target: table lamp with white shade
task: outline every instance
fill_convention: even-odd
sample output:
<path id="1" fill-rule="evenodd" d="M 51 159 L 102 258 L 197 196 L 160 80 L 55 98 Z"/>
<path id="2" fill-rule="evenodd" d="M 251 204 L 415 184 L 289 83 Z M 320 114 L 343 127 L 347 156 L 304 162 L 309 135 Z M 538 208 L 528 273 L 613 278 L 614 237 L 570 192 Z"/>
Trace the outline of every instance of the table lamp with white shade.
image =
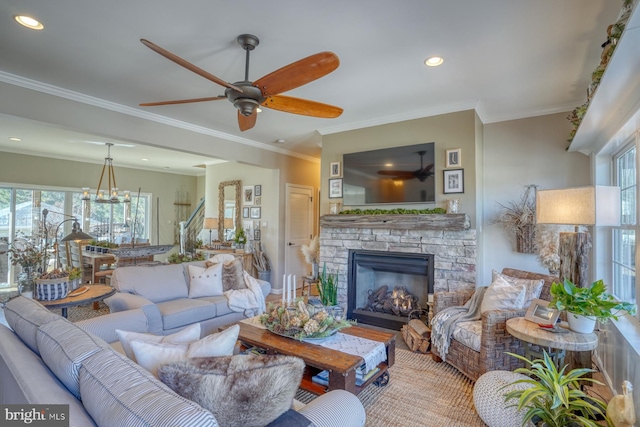
<path id="1" fill-rule="evenodd" d="M 212 217 L 210 218 L 205 218 L 204 221 L 203 227 L 204 229 L 208 229 L 209 231 L 210 236 L 209 245 L 211 245 L 212 241 L 212 230 L 216 229 L 217 231 L 218 227 L 218 218 L 214 218 Z"/>
<path id="2" fill-rule="evenodd" d="M 588 186 L 572 188 L 548 190 L 538 190 L 536 194 L 536 223 L 544 224 L 575 225 L 576 232 L 560 232 L 559 239 L 560 279 L 569 279 L 579 287 L 588 287 L 588 257 L 591 244 L 589 232 L 578 232 L 578 226 L 615 226 L 620 225 L 620 188 L 611 186 Z"/>

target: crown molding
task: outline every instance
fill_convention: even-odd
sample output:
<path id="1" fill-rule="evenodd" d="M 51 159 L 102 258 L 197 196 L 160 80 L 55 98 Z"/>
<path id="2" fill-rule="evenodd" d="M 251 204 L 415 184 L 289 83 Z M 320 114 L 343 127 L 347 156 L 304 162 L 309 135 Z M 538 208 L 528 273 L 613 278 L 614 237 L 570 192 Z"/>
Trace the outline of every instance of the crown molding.
<path id="1" fill-rule="evenodd" d="M 257 148 L 305 160 L 316 163 L 320 161 L 318 158 L 298 153 L 279 147 L 225 133 L 209 128 L 147 112 L 98 98 L 62 88 L 12 74 L 0 71 L 0 81 L 16 86 L 59 97 L 131 116 L 190 131 Z"/>

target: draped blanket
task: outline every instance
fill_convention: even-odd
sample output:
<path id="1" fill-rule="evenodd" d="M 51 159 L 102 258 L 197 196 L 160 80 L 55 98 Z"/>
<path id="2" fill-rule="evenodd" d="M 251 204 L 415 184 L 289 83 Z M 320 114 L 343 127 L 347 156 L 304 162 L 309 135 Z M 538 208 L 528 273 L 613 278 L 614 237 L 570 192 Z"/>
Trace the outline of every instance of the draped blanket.
<path id="1" fill-rule="evenodd" d="M 252 317 L 264 313 L 266 309 L 265 300 L 261 287 L 257 280 L 244 271 L 243 274 L 244 280 L 247 288 L 243 289 L 226 291 L 224 294 L 227 298 L 230 309 L 235 312 L 244 312 L 245 317 Z"/>
<path id="2" fill-rule="evenodd" d="M 462 306 L 449 307 L 436 314 L 432 320 L 432 330 L 431 341 L 438 351 L 443 361 L 446 361 L 446 357 L 449 348 L 451 337 L 457 323 L 462 322 L 478 320 L 482 317 L 480 309 L 483 297 L 487 287 L 481 287 L 476 289 L 471 298 Z"/>

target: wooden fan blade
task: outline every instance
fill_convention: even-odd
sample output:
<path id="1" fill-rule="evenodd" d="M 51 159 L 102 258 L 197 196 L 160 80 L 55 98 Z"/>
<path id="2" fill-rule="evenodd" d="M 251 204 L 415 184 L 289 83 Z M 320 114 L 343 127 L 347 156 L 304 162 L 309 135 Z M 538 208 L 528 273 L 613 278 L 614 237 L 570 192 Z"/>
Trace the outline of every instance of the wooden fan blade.
<path id="1" fill-rule="evenodd" d="M 227 99 L 226 96 L 218 96 L 214 97 L 209 97 L 193 99 L 178 100 L 147 103 L 142 103 L 138 105 L 146 107 L 151 106 L 158 106 L 165 105 L 180 104 L 200 102 L 220 100 L 223 99 Z"/>
<path id="2" fill-rule="evenodd" d="M 239 128 L 241 131 L 245 131 L 254 127 L 256 123 L 258 113 L 254 110 L 252 114 L 249 116 L 245 116 L 240 113 L 240 111 L 237 112 Z"/>
<path id="3" fill-rule="evenodd" d="M 166 58 L 187 69 L 207 79 L 224 87 L 231 88 L 241 93 L 243 92 L 242 89 L 227 82 L 204 70 L 170 52 L 151 42 L 145 39 L 139 39 L 143 44 Z"/>
<path id="4" fill-rule="evenodd" d="M 324 76 L 335 70 L 339 65 L 339 58 L 333 52 L 322 52 L 310 56 L 290 64 L 275 71 L 265 76 L 254 82 L 254 86 L 259 87 L 265 97 L 277 95 L 301 86 Z"/>
<path id="5" fill-rule="evenodd" d="M 280 111 L 296 114 L 322 118 L 335 118 L 341 115 L 344 109 L 338 107 L 314 101 L 286 96 L 278 95 L 280 96 L 272 96 L 266 99 L 262 104 L 263 106 Z"/>

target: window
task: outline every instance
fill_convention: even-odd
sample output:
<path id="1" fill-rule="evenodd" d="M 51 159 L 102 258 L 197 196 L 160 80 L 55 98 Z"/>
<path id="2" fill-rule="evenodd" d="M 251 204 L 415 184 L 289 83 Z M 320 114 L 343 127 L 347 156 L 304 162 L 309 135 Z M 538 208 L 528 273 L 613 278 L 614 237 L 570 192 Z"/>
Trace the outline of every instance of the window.
<path id="1" fill-rule="evenodd" d="M 626 147 L 619 154 L 614 156 L 615 184 L 621 188 L 621 226 L 614 228 L 613 241 L 613 286 L 612 293 L 622 300 L 635 303 L 636 299 L 635 261 L 636 251 L 636 241 L 635 243 L 637 208 L 636 150 L 635 143 Z"/>
<path id="2" fill-rule="evenodd" d="M 71 232 L 74 217 L 78 219 L 84 231 L 102 240 L 108 240 L 118 243 L 130 241 L 133 234 L 138 239 L 149 240 L 150 202 L 150 195 L 132 195 L 131 203 L 107 204 L 98 204 L 91 201 L 87 206 L 83 205 L 82 192 L 69 191 L 53 188 L 24 188 L 5 186 L 0 189 L 0 287 L 5 287 L 14 282 L 19 271 L 9 261 L 6 251 L 14 237 L 18 234 L 37 239 L 44 238 L 45 228 L 41 228 L 42 212 L 45 208 L 49 211 L 45 225 L 49 244 Z"/>

